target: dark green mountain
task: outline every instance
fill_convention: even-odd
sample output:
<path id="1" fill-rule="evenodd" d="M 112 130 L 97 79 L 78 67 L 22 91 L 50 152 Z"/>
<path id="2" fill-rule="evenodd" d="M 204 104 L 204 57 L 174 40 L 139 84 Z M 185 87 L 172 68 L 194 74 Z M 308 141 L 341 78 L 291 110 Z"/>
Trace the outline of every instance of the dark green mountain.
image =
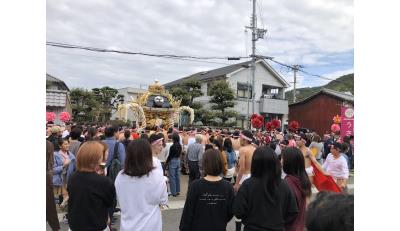
<path id="1" fill-rule="evenodd" d="M 303 88 L 296 89 L 297 95 L 296 93 L 297 100 L 296 102 L 308 97 L 317 92 L 322 88 L 326 88 L 342 92 L 351 92 L 354 96 L 354 73 L 342 76 L 337 79 L 339 81 L 332 81 L 325 85 L 317 87 L 313 87 Z M 293 103 L 293 90 L 285 92 L 285 97 L 289 102 L 289 104 Z"/>

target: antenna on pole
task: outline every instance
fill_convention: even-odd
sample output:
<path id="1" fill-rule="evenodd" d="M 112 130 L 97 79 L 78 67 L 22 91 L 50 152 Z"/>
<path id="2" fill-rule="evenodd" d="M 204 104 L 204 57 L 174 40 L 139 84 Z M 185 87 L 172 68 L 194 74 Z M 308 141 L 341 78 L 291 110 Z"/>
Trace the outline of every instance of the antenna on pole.
<path id="1" fill-rule="evenodd" d="M 293 65 L 294 77 L 294 82 L 293 97 L 293 103 L 297 102 L 296 101 L 296 82 L 297 84 L 296 72 L 299 70 L 300 66 L 301 65 Z"/>
<path id="2" fill-rule="evenodd" d="M 252 58 L 251 63 L 251 72 L 252 76 L 251 87 L 252 109 L 252 112 L 254 115 L 255 111 L 255 71 L 256 69 L 255 64 L 257 56 L 255 52 L 256 50 L 256 41 L 261 38 L 265 38 L 264 37 L 267 31 L 266 29 L 261 29 L 257 28 L 256 7 L 256 0 L 253 0 L 253 10 L 251 20 L 251 26 L 246 26 L 247 29 L 251 29 L 252 31 L 252 54 L 249 56 Z M 249 120 L 249 112 L 247 116 L 248 122 Z"/>

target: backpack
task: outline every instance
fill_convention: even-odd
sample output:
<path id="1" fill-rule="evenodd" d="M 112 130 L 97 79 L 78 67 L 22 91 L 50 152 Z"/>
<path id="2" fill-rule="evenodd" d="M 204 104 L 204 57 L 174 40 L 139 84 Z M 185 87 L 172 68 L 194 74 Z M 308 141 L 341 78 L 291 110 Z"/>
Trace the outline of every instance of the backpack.
<path id="1" fill-rule="evenodd" d="M 110 164 L 107 169 L 107 175 L 113 182 L 114 183 L 117 176 L 120 171 L 121 171 L 122 167 L 120 160 L 118 158 L 118 150 L 119 142 L 117 141 L 114 147 L 114 153 L 113 158 L 110 163 Z"/>

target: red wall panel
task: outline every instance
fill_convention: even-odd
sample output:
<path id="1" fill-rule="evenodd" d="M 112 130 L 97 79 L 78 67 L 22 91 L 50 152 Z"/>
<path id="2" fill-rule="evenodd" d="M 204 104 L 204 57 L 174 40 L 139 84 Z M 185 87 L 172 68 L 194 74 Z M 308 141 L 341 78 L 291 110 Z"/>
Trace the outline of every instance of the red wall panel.
<path id="1" fill-rule="evenodd" d="M 324 94 L 320 94 L 312 99 L 305 102 L 305 103 L 289 106 L 289 121 L 295 120 L 299 122 L 300 127 L 308 128 L 313 130 L 319 134 L 322 139 L 322 135 L 330 131 L 330 127 L 333 122 L 332 120 L 335 115 L 340 115 L 341 111 L 340 110 L 342 101 L 334 97 Z"/>

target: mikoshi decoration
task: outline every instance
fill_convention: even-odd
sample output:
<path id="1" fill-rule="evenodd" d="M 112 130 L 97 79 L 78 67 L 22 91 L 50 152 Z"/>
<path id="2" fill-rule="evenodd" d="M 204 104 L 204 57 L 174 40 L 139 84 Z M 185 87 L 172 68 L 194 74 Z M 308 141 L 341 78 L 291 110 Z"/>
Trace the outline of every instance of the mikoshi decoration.
<path id="1" fill-rule="evenodd" d="M 299 125 L 298 121 L 291 121 L 289 124 L 289 130 L 293 132 L 297 131 L 299 129 Z"/>
<path id="2" fill-rule="evenodd" d="M 191 108 L 187 106 L 181 106 L 180 108 L 179 106 L 178 113 L 178 120 L 180 119 L 181 115 L 182 112 L 186 112 L 189 113 L 190 117 L 190 119 L 189 123 L 192 124 L 194 120 L 194 109 Z"/>
<path id="3" fill-rule="evenodd" d="M 341 116 L 337 115 L 333 117 L 333 122 L 336 124 L 340 124 L 341 122 Z"/>
<path id="4" fill-rule="evenodd" d="M 153 128 L 163 123 L 165 129 L 172 127 L 182 111 L 188 111 L 190 114 L 190 123 L 192 123 L 194 119 L 194 111 L 189 107 L 180 107 L 181 100 L 174 100 L 171 94 L 156 80 L 155 83 L 149 86 L 148 91 L 144 93 L 136 100 L 132 98 L 132 101 L 118 106 L 117 111 L 117 117 L 125 121 L 129 120 L 136 122 L 136 126 L 139 131 L 147 127 Z"/>
<path id="5" fill-rule="evenodd" d="M 265 128 L 267 131 L 271 131 L 272 129 L 272 122 L 268 122 L 266 123 L 265 124 Z"/>
<path id="6" fill-rule="evenodd" d="M 263 116 L 259 115 L 255 113 L 255 115 L 254 113 L 251 117 L 251 124 L 254 128 L 258 129 L 262 127 L 264 119 Z"/>
<path id="7" fill-rule="evenodd" d="M 276 129 L 280 128 L 281 124 L 280 120 L 276 119 L 273 119 L 271 122 L 272 129 Z"/>
<path id="8" fill-rule="evenodd" d="M 331 127 L 331 131 L 335 133 L 340 131 L 340 126 L 337 124 L 332 124 Z"/>
<path id="9" fill-rule="evenodd" d="M 46 112 L 46 121 L 47 123 L 51 121 L 54 121 L 56 117 L 55 113 L 53 112 Z"/>
<path id="10" fill-rule="evenodd" d="M 70 120 L 71 118 L 70 114 L 69 113 L 64 111 L 65 112 L 61 112 L 59 116 L 59 117 L 62 122 L 66 122 Z"/>

